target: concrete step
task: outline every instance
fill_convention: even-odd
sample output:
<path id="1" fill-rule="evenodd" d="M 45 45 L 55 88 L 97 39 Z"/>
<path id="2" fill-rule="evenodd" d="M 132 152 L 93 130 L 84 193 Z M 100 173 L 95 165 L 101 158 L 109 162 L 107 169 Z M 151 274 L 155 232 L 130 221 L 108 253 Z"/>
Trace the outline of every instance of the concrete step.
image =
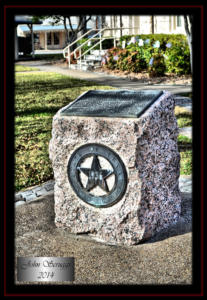
<path id="1" fill-rule="evenodd" d="M 89 60 L 100 61 L 102 60 L 102 56 L 100 55 L 96 56 L 98 55 L 89 54 L 91 55 L 85 55 L 85 60 Z"/>
<path id="2" fill-rule="evenodd" d="M 90 53 L 92 55 L 98 56 L 102 56 L 106 54 L 105 53 L 109 50 L 107 49 L 103 49 L 105 50 L 91 50 Z"/>

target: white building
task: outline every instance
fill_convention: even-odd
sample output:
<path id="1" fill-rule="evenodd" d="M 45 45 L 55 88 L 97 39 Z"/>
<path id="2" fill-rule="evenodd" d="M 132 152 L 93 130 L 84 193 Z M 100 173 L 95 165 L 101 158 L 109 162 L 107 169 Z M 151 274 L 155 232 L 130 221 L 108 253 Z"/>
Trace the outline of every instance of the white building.
<path id="1" fill-rule="evenodd" d="M 184 26 L 184 19 L 182 15 L 176 16 L 167 16 L 161 15 L 163 16 L 154 15 L 153 17 L 149 15 L 147 16 L 138 15 L 126 16 L 121 16 L 115 15 L 111 16 L 105 16 L 105 25 L 110 28 L 118 28 L 123 27 L 122 31 L 122 35 L 144 34 L 148 34 L 152 33 L 152 26 L 155 34 L 163 33 L 170 34 L 186 34 Z M 116 36 L 120 36 L 120 30 L 116 30 Z M 131 28 L 129 29 L 123 29 L 125 28 Z M 112 32 L 115 34 L 115 31 Z M 154 23 L 154 27 L 153 24 L 151 24 Z M 122 26 L 121 25 L 122 22 Z"/>
<path id="2" fill-rule="evenodd" d="M 87 24 L 87 30 L 95 29 L 99 29 L 107 27 L 110 30 L 105 30 L 102 35 L 118 39 L 120 36 L 127 35 L 149 34 L 153 33 L 157 34 L 161 33 L 172 34 L 185 34 L 184 24 L 184 20 L 183 16 L 160 16 L 156 15 L 152 16 L 134 15 L 130 16 L 126 15 L 107 15 L 109 16 L 100 15 L 98 16 L 92 16 L 91 20 Z M 34 50 L 55 50 L 62 49 L 67 46 L 66 37 L 63 23 L 52 25 L 55 21 L 51 18 L 44 20 L 41 25 L 33 24 L 34 43 L 33 41 Z M 17 37 L 30 37 L 31 32 L 28 26 L 23 23 L 17 26 Z M 72 27 L 77 29 L 78 17 L 72 15 L 71 19 Z M 70 26 L 67 21 L 67 26 L 70 32 Z M 78 35 L 80 38 L 80 33 Z"/>

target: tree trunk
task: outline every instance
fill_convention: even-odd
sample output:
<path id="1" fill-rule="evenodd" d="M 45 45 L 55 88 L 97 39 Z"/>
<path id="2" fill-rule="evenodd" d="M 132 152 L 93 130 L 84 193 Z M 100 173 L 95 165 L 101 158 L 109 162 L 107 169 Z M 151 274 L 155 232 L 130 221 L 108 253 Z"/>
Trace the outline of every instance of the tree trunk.
<path id="1" fill-rule="evenodd" d="M 34 37 L 33 28 L 33 24 L 28 24 L 29 30 L 30 28 L 31 38 L 32 52 L 32 58 L 34 58 L 35 57 L 34 52 Z"/>
<path id="2" fill-rule="evenodd" d="M 74 30 L 72 24 L 70 16 L 66 17 L 68 18 L 68 20 L 70 27 L 70 34 L 71 32 L 70 37 L 68 33 L 68 44 L 73 42 L 77 38 L 77 34 L 78 26 L 76 30 Z M 73 51 L 75 49 L 76 45 L 75 44 L 73 45 L 71 50 Z"/>
<path id="3" fill-rule="evenodd" d="M 82 16 L 81 25 L 81 29 L 80 34 L 82 35 L 86 33 L 87 31 L 87 27 L 86 16 Z"/>
<path id="4" fill-rule="evenodd" d="M 193 50 L 192 43 L 192 28 L 193 20 L 192 16 L 188 16 L 184 15 L 184 24 L 187 37 L 189 47 L 190 51 L 190 59 L 191 69 L 191 73 L 193 73 L 193 52 L 192 48 Z"/>
<path id="5" fill-rule="evenodd" d="M 67 44 L 70 43 L 70 33 L 71 28 L 70 28 L 70 30 L 68 30 L 67 25 L 67 20 L 68 20 L 70 27 L 73 27 L 72 26 L 72 25 L 70 21 L 70 16 L 65 16 L 63 17 L 63 21 L 65 32 L 66 42 Z"/>

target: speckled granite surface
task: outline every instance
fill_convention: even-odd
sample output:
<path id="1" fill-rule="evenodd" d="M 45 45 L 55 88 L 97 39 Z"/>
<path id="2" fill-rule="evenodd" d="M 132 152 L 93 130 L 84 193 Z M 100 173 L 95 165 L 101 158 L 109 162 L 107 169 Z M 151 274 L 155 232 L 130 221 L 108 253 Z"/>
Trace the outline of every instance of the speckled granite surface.
<path id="1" fill-rule="evenodd" d="M 54 193 L 55 197 L 55 223 L 57 227 L 67 227 L 71 233 L 87 233 L 107 243 L 132 245 L 150 237 L 161 230 L 178 221 L 181 210 L 181 199 L 178 185 L 179 173 L 179 162 L 180 158 L 177 146 L 178 127 L 174 113 L 174 101 L 170 93 L 166 92 L 139 118 L 124 118 L 70 117 L 60 116 L 60 111 L 53 117 L 53 124 L 52 137 L 49 148 L 54 171 L 55 183 Z M 88 143 L 98 143 L 109 147 L 119 155 L 125 164 L 128 175 L 128 182 L 127 189 L 122 199 L 111 207 L 103 208 L 95 208 L 85 203 L 76 196 L 68 181 L 67 168 L 69 158 L 76 148 Z"/>

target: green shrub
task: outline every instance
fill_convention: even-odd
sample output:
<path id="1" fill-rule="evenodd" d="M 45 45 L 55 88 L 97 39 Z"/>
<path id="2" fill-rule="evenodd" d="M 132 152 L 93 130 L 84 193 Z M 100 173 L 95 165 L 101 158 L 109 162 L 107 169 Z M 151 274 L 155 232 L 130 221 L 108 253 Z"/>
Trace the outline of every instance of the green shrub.
<path id="1" fill-rule="evenodd" d="M 118 59 L 116 63 L 117 70 L 118 69 L 124 71 L 128 70 L 128 58 L 130 54 L 130 52 L 126 49 L 119 49 L 118 54 L 117 52 Z"/>
<path id="2" fill-rule="evenodd" d="M 149 47 L 143 47 L 143 51 L 142 49 L 143 53 L 143 57 L 145 60 L 147 64 L 148 65 L 151 58 L 154 52 L 154 48 L 150 46 L 151 47 L 147 46 Z"/>
<path id="3" fill-rule="evenodd" d="M 148 70 L 150 77 L 159 76 L 163 76 L 165 72 L 174 73 L 179 75 L 184 74 L 190 74 L 190 53 L 187 41 L 185 36 L 180 34 L 149 34 L 147 35 L 134 35 L 122 36 L 120 39 L 120 47 L 114 48 L 108 51 L 106 59 L 106 64 L 109 69 L 118 69 L 124 71 L 139 72 L 143 70 Z M 123 40 L 126 42 L 125 49 L 121 48 Z M 132 37 L 135 37 L 134 41 L 130 42 Z M 153 58 L 153 64 L 151 65 L 150 63 Z"/>
<path id="4" fill-rule="evenodd" d="M 190 54 L 188 45 L 187 40 L 185 36 L 181 34 L 141 34 L 139 35 L 125 35 L 120 38 L 120 43 L 122 46 L 122 41 L 126 41 L 126 49 L 130 52 L 138 51 L 141 52 L 143 58 L 148 65 L 151 58 L 156 54 L 162 54 L 165 59 L 165 69 L 164 66 L 163 59 L 157 59 L 156 66 L 152 66 L 157 69 L 160 74 L 162 73 L 161 69 L 165 70 L 166 72 L 178 74 L 178 75 L 185 74 L 190 74 Z M 151 67 L 149 67 L 151 75 L 156 74 L 155 70 Z M 136 37 L 136 42 L 128 44 L 132 37 Z M 142 39 L 144 42 L 144 46 L 139 46 L 139 39 Z M 154 44 L 159 40 L 159 47 L 156 48 Z M 160 60 L 161 66 L 158 68 L 158 63 Z M 158 55 L 157 58 L 162 57 Z M 148 39 L 148 43 L 145 43 L 147 41 Z"/>
<path id="5" fill-rule="evenodd" d="M 107 39 L 103 41 L 102 44 L 102 49 L 109 49 L 113 47 L 114 43 L 113 39 Z M 101 47 L 99 46 L 98 46 L 99 48 Z"/>
<path id="6" fill-rule="evenodd" d="M 114 48 L 116 47 L 112 48 L 109 50 L 107 52 L 105 56 L 106 63 L 108 68 L 112 70 L 117 68 L 118 52 L 121 50 L 118 48 Z M 117 56 L 117 60 L 115 59 Z"/>
<path id="7" fill-rule="evenodd" d="M 88 50 L 91 46 L 87 45 L 89 44 L 87 42 L 86 44 L 82 46 L 81 51 L 83 53 Z M 89 39 L 87 38 L 84 38 L 80 39 L 77 43 L 78 48 L 79 46 L 84 43 Z M 94 44 L 94 41 L 91 41 L 92 44 Z"/>
<path id="8" fill-rule="evenodd" d="M 130 51 L 127 49 L 123 49 L 116 47 L 118 48 L 113 48 L 108 51 L 107 52 L 105 57 L 107 65 L 108 68 L 113 70 L 114 69 L 118 69 L 124 71 L 129 71 L 134 72 L 136 73 L 146 69 L 147 68 L 147 64 L 141 52 L 142 51 Z"/>
<path id="9" fill-rule="evenodd" d="M 190 52 L 187 43 L 181 42 L 183 43 L 175 42 L 177 43 L 173 42 L 171 48 L 167 48 L 165 52 L 166 62 L 167 72 L 174 73 L 179 75 L 186 74 L 190 74 L 191 70 L 190 63 Z"/>
<path id="10" fill-rule="evenodd" d="M 150 77 L 163 76 L 165 74 L 166 68 L 164 56 L 160 53 L 155 53 L 157 54 L 153 54 L 153 55 L 150 62 L 149 67 L 149 75 Z"/>
<path id="11" fill-rule="evenodd" d="M 131 52 L 130 57 L 129 55 L 127 59 L 128 61 L 128 70 L 136 73 L 146 69 L 147 68 L 147 64 L 145 59 L 140 51 L 133 51 L 135 52 Z"/>

